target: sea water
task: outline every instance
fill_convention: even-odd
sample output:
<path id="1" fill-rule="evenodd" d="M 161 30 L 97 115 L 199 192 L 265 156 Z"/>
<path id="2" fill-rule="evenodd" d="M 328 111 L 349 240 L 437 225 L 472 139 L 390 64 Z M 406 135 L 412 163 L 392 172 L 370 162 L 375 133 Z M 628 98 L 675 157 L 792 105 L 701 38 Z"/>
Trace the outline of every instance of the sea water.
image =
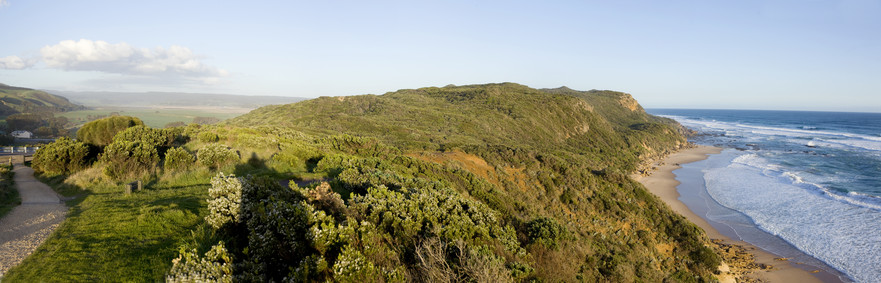
<path id="1" fill-rule="evenodd" d="M 701 168 L 707 192 L 712 199 L 724 206 L 749 217 L 756 227 L 780 238 L 799 250 L 824 262 L 859 282 L 881 282 L 881 113 L 852 113 L 773 111 L 705 110 L 681 110 L 655 109 L 649 113 L 674 119 L 699 133 L 692 142 L 726 148 L 721 154 L 711 156 Z"/>

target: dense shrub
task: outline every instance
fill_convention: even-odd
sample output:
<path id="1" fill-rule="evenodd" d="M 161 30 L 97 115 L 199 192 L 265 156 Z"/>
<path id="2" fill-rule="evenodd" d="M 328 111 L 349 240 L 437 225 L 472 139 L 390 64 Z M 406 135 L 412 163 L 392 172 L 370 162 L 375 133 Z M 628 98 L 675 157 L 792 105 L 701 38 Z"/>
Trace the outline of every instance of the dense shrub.
<path id="1" fill-rule="evenodd" d="M 175 147 L 168 150 L 165 155 L 164 168 L 167 171 L 185 171 L 190 169 L 194 166 L 196 161 L 195 157 L 183 148 L 179 147 Z"/>
<path id="2" fill-rule="evenodd" d="M 214 246 L 201 258 L 195 249 L 191 250 L 187 250 L 182 248 L 178 257 L 172 261 L 173 265 L 166 277 L 166 282 L 218 282 L 231 283 L 233 278 L 233 263 L 231 255 L 225 247 L 223 241 Z"/>
<path id="3" fill-rule="evenodd" d="M 139 126 L 143 126 L 144 124 L 141 120 L 135 117 L 125 116 L 114 116 L 89 122 L 83 125 L 77 132 L 77 138 L 84 143 L 100 146 L 105 146 L 110 144 L 116 134 L 130 127 Z"/>
<path id="4" fill-rule="evenodd" d="M 689 254 L 690 258 L 697 264 L 698 264 L 700 268 L 708 270 L 712 270 L 721 264 L 721 258 L 709 248 L 705 246 L 701 246 Z"/>
<path id="5" fill-rule="evenodd" d="M 338 193 L 332 191 L 330 186 L 327 182 L 323 182 L 313 189 L 303 189 L 301 192 L 311 204 L 323 210 L 327 211 L 333 215 L 338 217 L 342 217 L 346 211 L 346 206 Z M 294 187 L 297 183 L 291 182 Z"/>
<path id="6" fill-rule="evenodd" d="M 307 260 L 312 253 L 311 246 L 306 234 L 310 231 L 309 219 L 311 214 L 302 203 L 286 201 L 274 196 L 259 201 L 251 202 L 246 205 L 247 247 L 249 254 L 244 263 L 247 272 L 245 281 L 258 282 L 267 282 L 278 281 L 285 277 L 302 277 L 291 274 L 291 267 L 302 265 L 302 261 Z"/>
<path id="7" fill-rule="evenodd" d="M 238 223 L 234 228 L 218 230 L 235 239 L 238 281 L 276 281 L 469 281 L 628 282 L 633 281 L 658 282 L 673 278 L 711 279 L 713 252 L 702 248 L 705 240 L 699 232 L 677 221 L 674 213 L 627 176 L 639 166 L 640 159 L 666 152 L 685 142 L 673 123 L 645 114 L 627 94 L 606 91 L 538 90 L 513 84 L 491 85 L 404 90 L 379 96 L 316 99 L 296 104 L 262 108 L 226 123 L 241 126 L 188 126 L 183 132 L 201 143 L 222 142 L 237 149 L 257 148 L 266 166 L 252 169 L 265 176 L 285 175 L 323 182 L 292 189 L 280 188 L 277 180 L 254 178 L 241 179 L 238 214 L 232 214 L 222 223 Z M 206 150 L 199 150 L 199 161 L 214 169 L 224 166 L 211 163 Z M 222 145 L 212 145 L 215 151 L 230 151 Z"/>
<path id="8" fill-rule="evenodd" d="M 543 217 L 541 218 L 535 219 L 527 223 L 527 233 L 531 243 L 540 243 L 551 248 L 556 248 L 561 240 L 565 238 L 567 233 L 566 229 L 552 218 Z"/>
<path id="9" fill-rule="evenodd" d="M 212 143 L 206 145 L 197 151 L 197 156 L 198 162 L 212 170 L 217 170 L 233 163 L 239 160 L 240 158 L 237 152 L 230 149 L 222 144 Z"/>
<path id="10" fill-rule="evenodd" d="M 102 154 L 100 160 L 105 163 L 104 173 L 109 177 L 115 180 L 126 180 L 132 178 L 141 176 L 154 170 L 159 161 L 159 157 L 157 149 L 150 145 L 139 142 L 122 141 L 118 141 L 108 145 Z"/>
<path id="11" fill-rule="evenodd" d="M 113 141 L 125 141 L 138 142 L 155 147 L 169 147 L 175 139 L 173 132 L 163 129 L 156 129 L 141 125 L 136 126 L 130 127 L 118 133 L 114 136 Z"/>
<path id="12" fill-rule="evenodd" d="M 247 245 L 248 257 L 243 260 L 243 268 L 242 281 L 255 282 L 281 281 L 285 278 L 297 278 L 297 281 L 314 281 L 327 274 L 329 265 L 321 259 L 322 252 L 326 250 L 326 245 L 315 245 L 316 241 L 330 245 L 339 240 L 338 233 L 321 228 L 330 228 L 335 231 L 334 219 L 323 212 L 315 211 L 313 207 L 305 202 L 302 196 L 292 190 L 281 187 L 276 181 L 266 178 L 258 177 L 242 180 L 242 195 L 241 218 L 247 229 L 245 234 Z"/>
<path id="13" fill-rule="evenodd" d="M 216 133 L 209 131 L 205 131 L 203 132 L 202 132 L 197 135 L 197 139 L 202 142 L 209 143 L 214 143 L 219 141 L 219 137 Z"/>
<path id="14" fill-rule="evenodd" d="M 211 187 L 209 191 L 208 208 L 210 213 L 206 216 L 206 220 L 214 229 L 219 229 L 228 224 L 235 224 L 241 221 L 241 209 L 242 199 L 243 179 L 235 177 L 234 175 L 226 176 L 222 173 L 220 173 L 211 179 Z"/>
<path id="15" fill-rule="evenodd" d="M 52 174 L 70 174 L 80 170 L 85 169 L 88 163 L 87 157 L 89 154 L 89 147 L 83 143 L 63 137 L 40 148 L 34 155 L 32 163 L 33 168 L 37 171 Z"/>
<path id="16" fill-rule="evenodd" d="M 475 241 L 498 242 L 510 252 L 517 253 L 520 249 L 513 230 L 510 226 L 504 226 L 496 216 L 496 212 L 484 204 L 461 196 L 454 191 L 437 189 L 427 190 L 411 190 L 403 193 L 392 191 L 384 187 L 369 188 L 367 195 L 354 197 L 350 206 L 357 218 L 377 223 L 377 227 L 395 237 L 401 243 L 408 246 L 415 246 L 419 238 L 426 235 L 434 235 L 445 241 L 464 240 L 468 242 Z"/>

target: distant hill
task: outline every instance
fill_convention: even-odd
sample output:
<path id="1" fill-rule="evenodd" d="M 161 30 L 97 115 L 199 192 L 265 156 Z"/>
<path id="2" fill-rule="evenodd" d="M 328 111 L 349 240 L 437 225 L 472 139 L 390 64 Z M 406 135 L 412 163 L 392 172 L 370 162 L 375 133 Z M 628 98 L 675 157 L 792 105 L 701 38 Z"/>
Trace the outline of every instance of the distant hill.
<path id="1" fill-rule="evenodd" d="M 48 112 L 53 113 L 84 109 L 83 105 L 78 105 L 70 102 L 67 98 L 51 94 L 43 91 L 20 87 L 11 86 L 0 83 L 0 113 L 0 117 L 4 117 L 15 114 L 22 113 L 44 113 Z"/>
<path id="2" fill-rule="evenodd" d="M 191 93 L 163 92 L 83 92 L 46 90 L 51 93 L 66 97 L 75 102 L 90 107 L 104 107 L 108 106 L 127 107 L 223 107 L 246 108 L 256 108 L 268 105 L 285 104 L 304 100 L 306 98 L 274 96 L 252 96 L 221 94 Z"/>

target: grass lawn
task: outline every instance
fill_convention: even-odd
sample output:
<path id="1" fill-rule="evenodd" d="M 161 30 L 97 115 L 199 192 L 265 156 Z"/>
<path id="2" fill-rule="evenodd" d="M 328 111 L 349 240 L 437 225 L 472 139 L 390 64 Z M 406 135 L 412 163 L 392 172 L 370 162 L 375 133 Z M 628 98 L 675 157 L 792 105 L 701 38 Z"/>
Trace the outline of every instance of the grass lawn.
<path id="1" fill-rule="evenodd" d="M 59 113 L 55 115 L 66 117 L 77 124 L 82 124 L 88 121 L 88 116 L 109 116 L 110 113 L 117 112 L 121 115 L 131 116 L 139 118 L 148 126 L 156 128 L 162 128 L 167 124 L 173 122 L 183 122 L 188 124 L 192 122 L 194 117 L 212 117 L 224 120 L 239 116 L 247 112 L 246 109 L 203 108 L 193 109 L 165 108 L 132 108 L 110 107 L 104 107 L 88 110 L 84 110 Z"/>
<path id="2" fill-rule="evenodd" d="M 71 208 L 63 224 L 26 260 L 5 275 L 4 282 L 83 282 L 106 281 L 120 282 L 143 281 L 164 281 L 164 276 L 171 266 L 171 260 L 177 257 L 180 245 L 198 240 L 199 234 L 192 231 L 206 231 L 201 226 L 207 226 L 204 220 L 208 183 L 176 187 L 159 185 L 126 195 L 122 191 L 106 190 L 95 192 L 79 191 L 80 197 L 67 203 Z M 61 189 L 61 194 L 72 195 L 78 192 Z M 58 182 L 49 182 L 52 187 L 58 187 Z"/>

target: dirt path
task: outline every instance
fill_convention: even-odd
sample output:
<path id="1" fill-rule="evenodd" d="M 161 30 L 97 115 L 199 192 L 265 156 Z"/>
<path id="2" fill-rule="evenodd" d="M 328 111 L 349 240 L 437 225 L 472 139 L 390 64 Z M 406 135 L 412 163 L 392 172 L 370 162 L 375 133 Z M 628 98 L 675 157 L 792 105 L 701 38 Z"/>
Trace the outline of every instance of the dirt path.
<path id="1" fill-rule="evenodd" d="M 64 220 L 67 208 L 60 200 L 58 196 L 51 188 L 35 179 L 33 175 L 33 169 L 20 164 L 14 164 L 16 190 L 20 193 L 22 204 L 13 210 L 0 220 L 0 279 L 12 267 L 18 264 L 34 251 L 60 224 Z"/>

